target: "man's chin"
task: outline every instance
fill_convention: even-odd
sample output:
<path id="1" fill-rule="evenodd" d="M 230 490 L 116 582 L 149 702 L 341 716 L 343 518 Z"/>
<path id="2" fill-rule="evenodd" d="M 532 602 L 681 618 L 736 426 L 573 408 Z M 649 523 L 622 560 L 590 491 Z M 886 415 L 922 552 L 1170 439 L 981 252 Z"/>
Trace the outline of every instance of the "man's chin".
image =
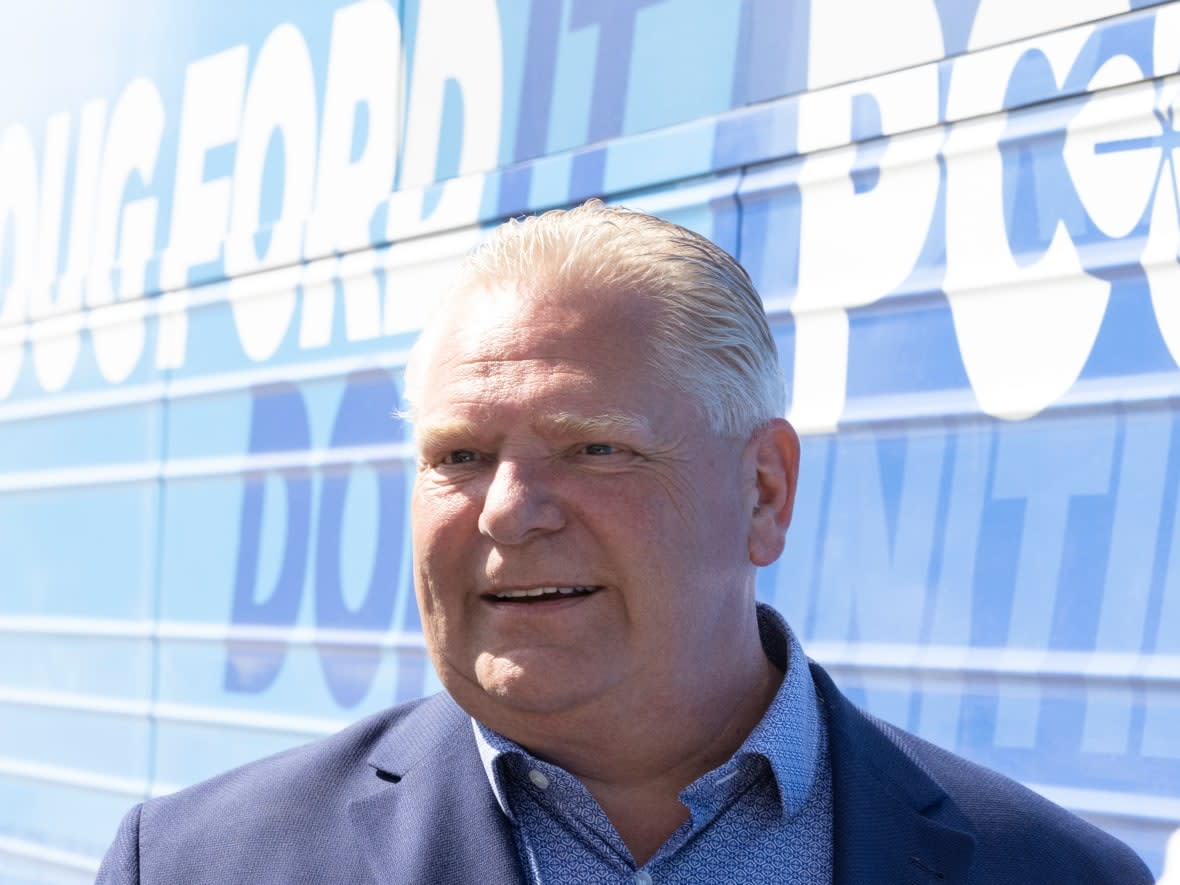
<path id="1" fill-rule="evenodd" d="M 466 686 L 479 696 L 470 699 L 481 707 L 482 716 L 475 716 L 485 722 L 497 713 L 507 715 L 561 713 L 587 702 L 597 692 L 586 678 L 589 674 L 584 666 L 576 666 L 574 662 L 555 660 L 552 654 L 526 653 L 506 656 L 481 655 L 476 664 L 474 686 Z M 455 698 L 466 707 L 461 698 Z"/>

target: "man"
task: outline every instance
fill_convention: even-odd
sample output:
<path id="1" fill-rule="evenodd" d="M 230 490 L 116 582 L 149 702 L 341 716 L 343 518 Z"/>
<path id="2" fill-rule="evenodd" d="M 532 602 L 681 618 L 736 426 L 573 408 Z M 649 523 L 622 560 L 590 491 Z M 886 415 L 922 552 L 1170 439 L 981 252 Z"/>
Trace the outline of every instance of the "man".
<path id="1" fill-rule="evenodd" d="M 104 863 L 101 882 L 709 883 L 1141 883 L 1151 877 L 1126 846 L 1015 784 L 868 717 L 846 701 L 819 667 L 810 666 L 782 618 L 755 603 L 755 571 L 780 556 L 792 509 L 800 447 L 784 415 L 784 386 L 761 303 L 746 274 L 729 256 L 699 236 L 655 218 L 594 203 L 503 227 L 468 260 L 456 291 L 416 346 L 405 375 L 420 460 L 412 507 L 416 583 L 426 641 L 447 693 L 385 712 L 323 741 L 253 764 L 131 811 Z"/>

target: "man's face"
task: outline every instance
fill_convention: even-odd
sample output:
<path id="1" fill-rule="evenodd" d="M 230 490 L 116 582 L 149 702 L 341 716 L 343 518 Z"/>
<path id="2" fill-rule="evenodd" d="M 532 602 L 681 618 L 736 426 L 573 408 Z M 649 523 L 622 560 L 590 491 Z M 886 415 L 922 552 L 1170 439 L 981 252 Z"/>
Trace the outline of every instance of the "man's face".
<path id="1" fill-rule="evenodd" d="M 463 706 L 487 722 L 487 711 L 558 712 L 582 705 L 636 697 L 671 703 L 709 675 L 701 666 L 731 641 L 749 612 L 752 577 L 748 540 L 751 510 L 757 505 L 751 450 L 745 440 L 723 439 L 706 427 L 691 399 L 659 383 L 644 358 L 653 309 L 650 302 L 608 292 L 567 293 L 541 304 L 509 285 L 469 292 L 454 303 L 435 350 L 425 354 L 416 420 L 420 464 L 412 504 L 416 584 L 428 644 L 442 682 Z"/>

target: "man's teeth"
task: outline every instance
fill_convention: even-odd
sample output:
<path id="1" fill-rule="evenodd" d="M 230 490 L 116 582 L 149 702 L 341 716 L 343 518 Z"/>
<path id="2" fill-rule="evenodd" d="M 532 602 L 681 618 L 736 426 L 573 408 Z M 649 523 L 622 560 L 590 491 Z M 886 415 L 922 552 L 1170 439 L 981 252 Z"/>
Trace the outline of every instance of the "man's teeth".
<path id="1" fill-rule="evenodd" d="M 495 594 L 495 598 L 506 600 L 534 597 L 580 594 L 589 593 L 596 589 L 594 586 L 566 586 L 562 587 L 552 586 L 499 592 Z"/>

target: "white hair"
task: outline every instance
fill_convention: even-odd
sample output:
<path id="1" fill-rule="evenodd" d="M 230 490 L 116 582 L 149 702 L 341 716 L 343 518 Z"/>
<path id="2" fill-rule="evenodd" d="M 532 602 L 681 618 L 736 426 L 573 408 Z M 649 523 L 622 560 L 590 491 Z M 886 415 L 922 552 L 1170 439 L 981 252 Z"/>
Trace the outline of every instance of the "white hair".
<path id="1" fill-rule="evenodd" d="M 701 235 L 649 214 L 592 200 L 580 206 L 504 223 L 465 259 L 456 292 L 469 291 L 476 286 L 524 281 L 535 291 L 557 293 L 597 290 L 629 293 L 655 301 L 659 308 L 649 334 L 648 362 L 665 383 L 693 399 L 714 433 L 743 437 L 785 411 L 786 392 L 777 353 L 761 300 L 745 270 L 726 252 Z M 406 366 L 406 398 L 412 410 L 420 389 L 422 352 L 430 349 L 440 324 L 437 320 L 420 335 Z"/>

